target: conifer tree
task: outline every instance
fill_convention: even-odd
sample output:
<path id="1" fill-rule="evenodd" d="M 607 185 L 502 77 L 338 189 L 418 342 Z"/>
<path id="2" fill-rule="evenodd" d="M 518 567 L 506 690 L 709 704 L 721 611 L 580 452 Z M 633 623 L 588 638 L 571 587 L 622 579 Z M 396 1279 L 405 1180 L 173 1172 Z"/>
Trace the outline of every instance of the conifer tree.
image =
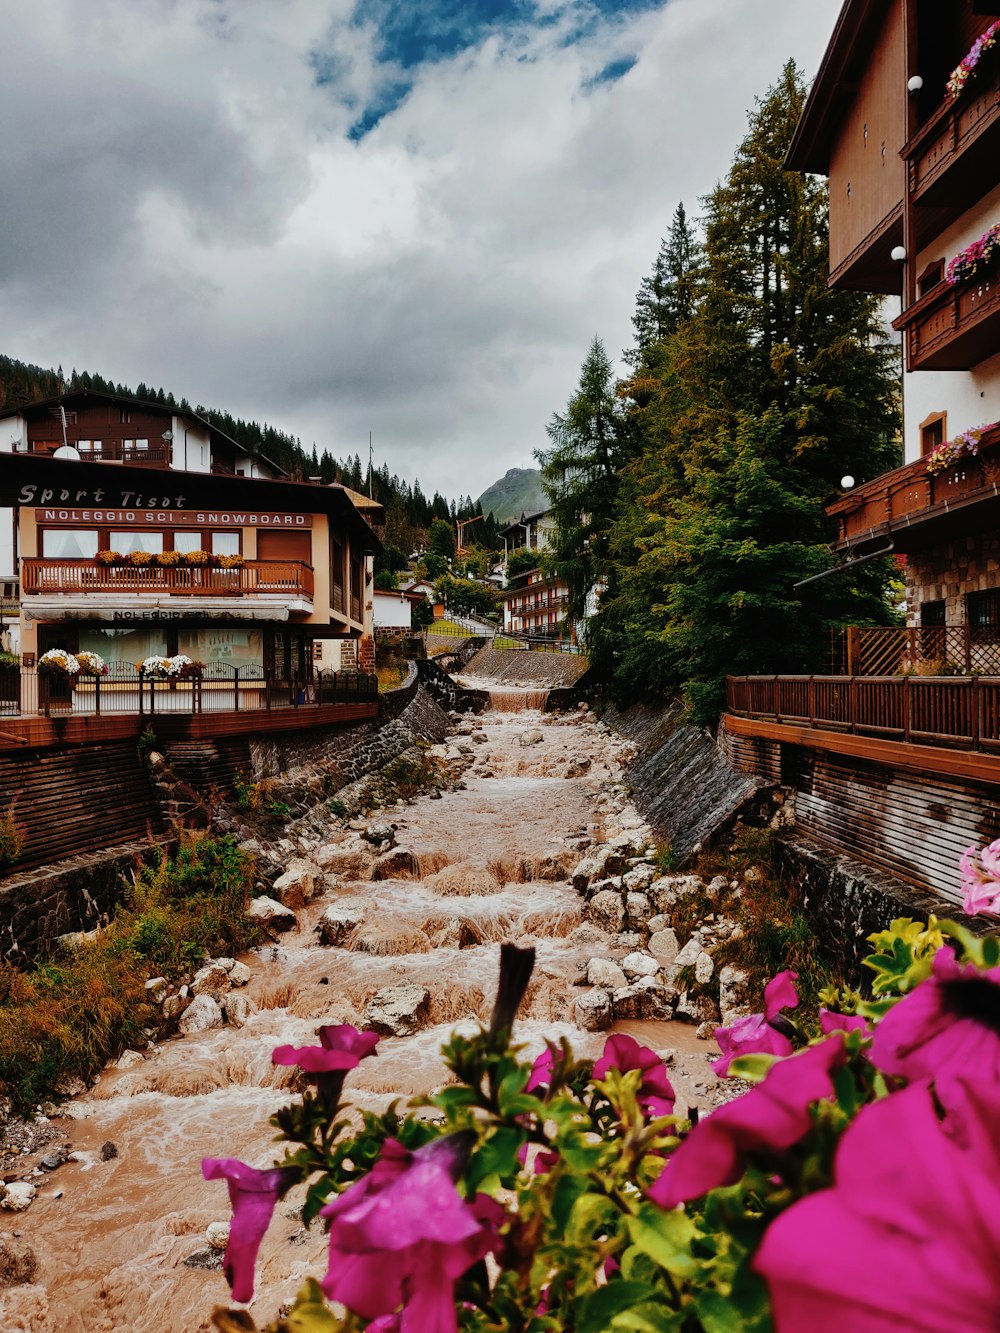
<path id="1" fill-rule="evenodd" d="M 677 205 L 667 237 L 662 240 L 652 273 L 642 281 L 636 300 L 636 309 L 632 319 L 636 335 L 636 346 L 627 355 L 632 364 L 637 364 L 654 345 L 673 333 L 694 314 L 698 287 L 700 248 L 682 202 Z"/>

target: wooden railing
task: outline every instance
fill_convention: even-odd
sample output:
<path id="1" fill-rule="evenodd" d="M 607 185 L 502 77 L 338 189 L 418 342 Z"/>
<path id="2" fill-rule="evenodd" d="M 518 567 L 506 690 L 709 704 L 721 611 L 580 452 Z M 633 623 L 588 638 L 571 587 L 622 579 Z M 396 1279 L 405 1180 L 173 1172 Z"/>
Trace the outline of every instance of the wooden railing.
<path id="1" fill-rule="evenodd" d="M 993 493 L 993 488 L 1000 480 L 1000 457 L 993 452 L 1000 441 L 1000 428 L 983 435 L 978 456 L 964 458 L 958 465 L 933 475 L 928 473 L 926 459 L 921 459 L 882 475 L 860 486 L 827 508 L 827 512 L 837 518 L 839 523 L 839 542 L 850 542 L 901 520 L 911 520 L 929 511 L 943 509 L 957 501 L 983 493 Z"/>
<path id="2" fill-rule="evenodd" d="M 993 178 L 986 167 L 996 156 L 1000 134 L 1000 60 L 984 59 L 958 98 L 946 100 L 904 147 L 902 154 L 906 162 L 911 197 L 919 204 L 966 209 L 989 189 Z"/>
<path id="3" fill-rule="evenodd" d="M 21 562 L 22 596 L 45 594 L 138 594 L 149 593 L 183 596 L 238 596 L 275 593 L 312 600 L 314 589 L 313 567 L 300 561 L 249 561 L 239 567 L 131 565 L 103 566 L 91 560 L 71 560 L 24 558 Z"/>
<path id="4" fill-rule="evenodd" d="M 914 743 L 953 746 L 977 750 L 1000 751 L 1000 677 L 972 677 L 751 676 L 727 678 L 727 710 L 734 715 L 800 726 L 840 731 Z"/>
<path id="5" fill-rule="evenodd" d="M 982 278 L 961 282 L 954 286 L 942 281 L 903 312 L 893 323 L 893 327 L 904 331 L 907 345 L 907 369 L 912 370 L 963 370 L 971 368 L 995 353 L 1000 325 L 1000 270 L 994 265 Z"/>
<path id="6" fill-rule="evenodd" d="M 103 462 L 164 468 L 170 464 L 170 451 L 161 444 L 145 448 L 113 441 L 103 441 L 99 449 L 79 449 L 75 441 L 68 442 L 77 448 L 82 462 Z M 51 455 L 58 445 L 51 441 L 40 442 L 28 441 L 26 446 L 22 445 L 15 447 L 15 452 L 45 455 Z"/>
<path id="7" fill-rule="evenodd" d="M 953 676 L 963 674 L 1000 675 L 1000 633 L 997 629 L 959 626 L 879 627 L 850 627 L 843 632 L 839 661 L 833 661 L 846 675 L 889 676 L 908 674 Z"/>

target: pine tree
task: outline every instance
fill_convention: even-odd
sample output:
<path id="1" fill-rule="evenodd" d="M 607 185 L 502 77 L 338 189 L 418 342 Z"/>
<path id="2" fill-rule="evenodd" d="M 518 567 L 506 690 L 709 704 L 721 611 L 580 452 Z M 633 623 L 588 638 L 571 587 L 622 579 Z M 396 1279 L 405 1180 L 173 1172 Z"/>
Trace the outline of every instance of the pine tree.
<path id="1" fill-rule="evenodd" d="M 636 300 L 636 309 L 632 320 L 636 335 L 636 347 L 626 355 L 633 366 L 639 363 L 652 346 L 674 332 L 694 314 L 698 292 L 700 248 L 683 204 L 678 203 L 667 237 L 662 240 L 652 273 L 642 281 Z"/>

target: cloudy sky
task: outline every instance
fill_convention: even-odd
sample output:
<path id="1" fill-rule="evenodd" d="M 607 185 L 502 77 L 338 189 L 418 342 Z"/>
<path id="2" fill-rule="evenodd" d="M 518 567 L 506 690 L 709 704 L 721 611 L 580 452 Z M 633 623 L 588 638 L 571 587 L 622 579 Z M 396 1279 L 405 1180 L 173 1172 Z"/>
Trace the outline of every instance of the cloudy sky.
<path id="1" fill-rule="evenodd" d="M 160 385 L 189 400 L 268 422 L 336 455 L 365 452 L 371 430 L 377 459 L 429 490 L 476 495 L 510 466 L 530 466 L 552 412 L 565 407 L 591 337 L 600 335 L 614 357 L 629 343 L 634 294 L 681 199 L 691 213 L 724 172 L 745 129 L 747 111 L 792 56 L 811 79 L 834 25 L 840 0 L 34 0 L 0 0 L 0 181 L 0 351 L 21 360 L 100 373 L 116 382 Z"/>

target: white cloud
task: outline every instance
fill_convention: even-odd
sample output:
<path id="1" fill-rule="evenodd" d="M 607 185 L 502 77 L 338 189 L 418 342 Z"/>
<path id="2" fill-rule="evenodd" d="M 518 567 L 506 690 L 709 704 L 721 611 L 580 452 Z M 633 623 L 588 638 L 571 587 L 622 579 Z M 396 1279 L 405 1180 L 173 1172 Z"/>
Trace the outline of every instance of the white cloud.
<path id="1" fill-rule="evenodd" d="M 377 32 L 349 25 L 348 1 L 152 0 L 52 0 L 44 7 L 0 0 L 3 26 L 0 163 L 8 203 L 0 262 L 0 350 L 25 360 L 94 370 L 118 381 L 159 384 L 191 399 L 286 428 L 338 455 L 362 451 L 372 429 L 378 457 L 430 490 L 477 493 L 509 466 L 528 464 L 552 412 L 563 408 L 592 335 L 600 334 L 614 356 L 629 340 L 633 297 L 681 198 L 690 210 L 724 173 L 746 126 L 746 112 L 792 55 L 811 76 L 835 20 L 838 0 L 671 0 L 663 9 L 598 25 L 580 42 L 567 43 L 560 25 L 493 37 L 459 56 L 412 71 L 414 85 L 402 103 L 356 144 L 346 132 L 388 76 L 376 63 Z M 609 62 L 636 56 L 624 78 L 583 89 Z"/>

